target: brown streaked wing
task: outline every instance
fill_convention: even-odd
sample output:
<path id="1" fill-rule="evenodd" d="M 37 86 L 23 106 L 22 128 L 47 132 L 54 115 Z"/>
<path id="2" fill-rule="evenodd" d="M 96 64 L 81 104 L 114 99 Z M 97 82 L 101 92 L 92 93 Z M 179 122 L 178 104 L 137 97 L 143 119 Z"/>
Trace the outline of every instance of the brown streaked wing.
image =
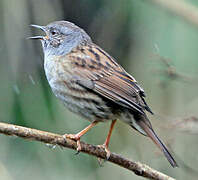
<path id="1" fill-rule="evenodd" d="M 98 81 L 95 81 L 95 90 L 96 92 L 100 92 L 100 94 L 108 94 L 107 98 L 109 98 L 113 96 L 115 98 L 116 96 L 116 100 L 113 100 L 117 103 L 123 106 L 127 107 L 131 109 L 136 110 L 141 113 L 144 114 L 144 107 L 143 109 L 144 104 L 142 102 L 141 104 L 141 99 L 138 94 L 138 93 L 131 89 L 133 88 L 129 87 L 127 83 L 115 75 L 114 75 L 107 77 L 103 78 Z"/>
<path id="2" fill-rule="evenodd" d="M 73 65 L 73 69 L 72 70 L 76 77 L 78 75 L 78 83 L 83 86 L 90 89 L 90 85 L 88 88 L 87 85 L 91 83 L 85 81 L 91 81 L 93 85 L 91 89 L 95 92 L 121 105 L 139 112 L 144 115 L 144 110 L 147 109 L 147 106 L 143 99 L 144 91 L 137 84 L 136 80 L 130 75 L 110 56 L 100 48 L 93 44 L 94 45 L 85 46 L 77 48 L 67 55 Z"/>

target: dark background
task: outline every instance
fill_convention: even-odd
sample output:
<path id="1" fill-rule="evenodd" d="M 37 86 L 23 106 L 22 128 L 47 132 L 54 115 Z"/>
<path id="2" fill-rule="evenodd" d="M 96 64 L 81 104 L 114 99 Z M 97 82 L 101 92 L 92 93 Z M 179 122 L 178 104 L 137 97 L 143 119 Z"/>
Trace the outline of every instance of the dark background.
<path id="1" fill-rule="evenodd" d="M 198 29 L 178 16 L 148 1 L 138 0 L 52 0 L 0 0 L 0 116 L 0 121 L 48 131 L 61 134 L 78 132 L 90 123 L 69 112 L 53 95 L 46 80 L 43 68 L 43 55 L 40 43 L 25 39 L 30 36 L 39 35 L 40 31 L 35 31 L 28 25 L 33 24 L 45 25 L 56 20 L 64 20 L 71 21 L 86 30 L 96 44 L 100 46 L 110 54 L 130 73 L 135 77 L 146 92 L 148 102 L 156 116 L 149 116 L 156 131 L 173 153 L 181 168 L 173 169 L 151 141 L 147 138 L 142 136 L 132 129 L 121 122 L 117 122 L 110 145 L 111 151 L 121 154 L 130 159 L 142 162 L 177 179 L 196 179 L 198 173 L 197 138 L 198 129 L 196 122 L 182 121 L 198 114 L 198 99 L 197 92 L 198 62 L 197 58 L 198 54 Z M 57 147 L 52 147 L 36 142 L 32 142 L 17 138 L 0 135 L 0 179 L 9 180 L 24 179 L 51 180 L 55 179 L 82 180 L 113 179 L 117 180 L 142 179 L 124 169 L 106 162 L 103 167 L 99 166 L 97 159 L 82 153 L 76 156 L 74 151 Z M 103 143 L 109 128 L 110 123 L 101 123 L 81 139 L 87 143 L 99 144 Z M 197 0 L 192 0 L 187 2 L 198 6 Z M 179 120 L 179 125 L 172 125 Z"/>

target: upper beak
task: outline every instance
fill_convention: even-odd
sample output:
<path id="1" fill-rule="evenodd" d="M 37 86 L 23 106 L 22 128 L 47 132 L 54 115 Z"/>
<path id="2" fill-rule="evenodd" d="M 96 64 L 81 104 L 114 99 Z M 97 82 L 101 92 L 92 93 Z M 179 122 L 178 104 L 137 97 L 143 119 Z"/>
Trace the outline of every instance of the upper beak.
<path id="1" fill-rule="evenodd" d="M 29 26 L 34 27 L 38 29 L 42 29 L 40 30 L 44 31 L 46 30 L 46 27 L 44 26 L 36 25 L 32 24 Z"/>
<path id="2" fill-rule="evenodd" d="M 46 27 L 44 26 L 37 25 L 31 24 L 30 26 L 40 29 L 45 32 L 46 32 Z M 35 39 L 44 40 L 44 36 L 35 36 L 31 37 L 26 38 L 28 39 Z"/>

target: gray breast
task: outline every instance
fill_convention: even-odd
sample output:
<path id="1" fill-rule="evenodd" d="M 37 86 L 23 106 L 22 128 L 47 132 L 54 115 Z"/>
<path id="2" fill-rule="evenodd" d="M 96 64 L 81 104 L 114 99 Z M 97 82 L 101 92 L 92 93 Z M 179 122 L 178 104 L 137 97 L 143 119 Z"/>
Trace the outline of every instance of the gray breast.
<path id="1" fill-rule="evenodd" d="M 45 61 L 44 65 L 46 76 L 52 90 L 56 97 L 60 99 L 63 103 L 69 110 L 82 116 L 88 120 L 91 121 L 97 120 L 99 121 L 114 120 L 116 115 L 112 112 L 112 108 L 107 105 L 103 98 L 102 98 L 93 92 L 92 92 L 77 84 L 72 81 L 72 73 L 66 72 L 63 68 L 61 64 L 53 59 L 48 58 Z"/>

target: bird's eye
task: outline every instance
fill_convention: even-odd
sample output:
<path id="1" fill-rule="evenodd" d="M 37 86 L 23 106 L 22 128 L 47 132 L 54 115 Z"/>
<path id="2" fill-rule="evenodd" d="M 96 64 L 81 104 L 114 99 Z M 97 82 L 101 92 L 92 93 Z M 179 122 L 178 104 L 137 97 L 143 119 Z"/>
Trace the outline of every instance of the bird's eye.
<path id="1" fill-rule="evenodd" d="M 52 36 L 53 35 L 57 34 L 57 32 L 53 30 L 54 31 L 51 31 Z"/>
<path id="2" fill-rule="evenodd" d="M 51 35 L 54 36 L 58 34 L 59 34 L 58 30 L 57 30 L 53 28 L 51 28 L 50 31 Z"/>

